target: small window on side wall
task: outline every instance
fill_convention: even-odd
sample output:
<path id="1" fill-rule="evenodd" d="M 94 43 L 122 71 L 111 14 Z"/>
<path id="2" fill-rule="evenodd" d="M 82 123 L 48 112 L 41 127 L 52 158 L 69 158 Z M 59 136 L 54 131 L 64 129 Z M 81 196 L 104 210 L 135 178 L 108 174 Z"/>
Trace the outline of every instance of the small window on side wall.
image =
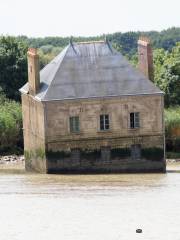
<path id="1" fill-rule="evenodd" d="M 140 126 L 140 116 L 139 112 L 131 112 L 130 115 L 130 128 L 133 129 L 141 127 Z"/>
<path id="2" fill-rule="evenodd" d="M 103 115 L 100 115 L 100 129 L 101 131 L 105 130 L 109 130 L 109 115 L 107 114 Z"/>
<path id="3" fill-rule="evenodd" d="M 72 116 L 74 117 L 70 117 L 69 122 L 70 120 L 70 132 L 74 133 L 78 133 L 80 131 L 79 122 L 79 116 Z"/>

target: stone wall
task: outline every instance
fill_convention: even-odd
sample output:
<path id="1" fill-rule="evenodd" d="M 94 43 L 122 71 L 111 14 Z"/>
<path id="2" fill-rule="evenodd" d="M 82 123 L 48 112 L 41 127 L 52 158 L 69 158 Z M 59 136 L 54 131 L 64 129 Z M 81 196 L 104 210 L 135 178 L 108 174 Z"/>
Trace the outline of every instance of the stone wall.
<path id="1" fill-rule="evenodd" d="M 164 149 L 155 147 L 153 148 L 140 148 L 140 154 L 132 155 L 132 144 L 131 148 L 116 148 L 111 149 L 110 147 L 98 149 L 71 149 L 71 151 L 63 151 L 55 152 L 51 151 L 47 152 L 47 156 L 48 172 L 51 173 L 87 173 L 96 173 L 129 172 L 165 172 Z"/>
<path id="2" fill-rule="evenodd" d="M 44 122 L 44 111 L 43 104 L 37 101 L 31 96 L 23 94 L 22 97 L 22 105 L 23 123 L 24 145 L 25 163 L 26 170 L 31 171 L 46 172 L 46 168 L 45 147 Z"/>
<path id="3" fill-rule="evenodd" d="M 22 94 L 22 99 L 23 121 L 26 168 L 29 171 L 47 172 L 51 173 L 56 172 L 81 172 L 86 173 L 95 172 L 93 173 L 104 172 L 108 173 L 115 172 L 165 172 L 164 149 L 164 134 L 163 111 L 163 96 L 135 96 L 100 99 L 92 99 L 71 101 L 73 100 L 47 102 L 43 103 L 37 101 L 31 96 Z M 140 112 L 140 129 L 130 129 L 129 120 L 129 116 L 130 112 Z M 80 133 L 71 133 L 69 127 L 69 116 L 79 116 L 80 120 Z M 99 122 L 99 114 L 109 114 L 110 118 L 110 129 L 106 131 L 100 131 Z"/>
<path id="4" fill-rule="evenodd" d="M 46 111 L 46 129 L 45 133 L 46 137 L 46 146 L 47 164 L 48 172 L 149 172 L 165 172 L 164 149 L 164 133 L 163 110 L 163 96 L 155 96 L 139 96 L 115 98 L 68 101 L 60 101 L 48 102 L 45 107 Z M 99 131 L 99 114 L 109 114 L 110 118 L 110 129 L 107 131 Z M 130 112 L 140 112 L 140 129 L 130 129 L 129 120 L 129 116 Z M 79 116 L 80 120 L 80 133 L 70 133 L 69 124 L 69 116 Z M 132 153 L 133 146 L 140 146 L 140 158 L 132 157 L 137 155 Z M 124 157 L 122 153 L 126 153 Z"/>
<path id="5" fill-rule="evenodd" d="M 135 96 L 123 97 L 100 99 L 74 100 L 58 101 L 46 102 L 45 110 L 46 124 L 46 142 L 49 143 L 53 142 L 57 142 L 62 139 L 65 140 L 76 140 L 93 137 L 96 138 L 102 137 L 102 138 L 119 136 L 124 137 L 133 137 L 147 135 L 164 135 L 163 110 L 163 96 L 157 95 L 145 95 L 143 96 Z M 130 112 L 140 112 L 140 129 L 130 129 L 129 120 L 129 116 Z M 80 120 L 80 133 L 70 133 L 69 124 L 69 116 L 79 116 Z M 110 118 L 110 129 L 107 131 L 100 131 L 99 122 L 99 114 L 109 114 Z"/>

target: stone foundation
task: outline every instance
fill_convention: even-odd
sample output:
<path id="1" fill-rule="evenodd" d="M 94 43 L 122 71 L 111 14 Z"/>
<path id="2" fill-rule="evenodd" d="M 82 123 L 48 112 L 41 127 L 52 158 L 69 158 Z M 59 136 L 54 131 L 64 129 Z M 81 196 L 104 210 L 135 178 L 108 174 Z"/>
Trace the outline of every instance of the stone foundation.
<path id="1" fill-rule="evenodd" d="M 88 151 L 90 150 L 82 150 L 76 149 L 72 151 L 66 152 L 63 151 L 59 152 L 48 152 L 46 156 L 47 156 L 47 172 L 50 173 L 129 173 L 152 172 L 166 172 L 166 165 L 164 159 L 164 153 L 163 149 L 157 148 L 141 149 L 141 155 L 137 155 L 136 159 L 130 149 L 123 148 L 121 149 L 105 149 L 97 150 L 99 149 Z M 154 153 L 156 153 L 156 158 L 154 154 Z"/>

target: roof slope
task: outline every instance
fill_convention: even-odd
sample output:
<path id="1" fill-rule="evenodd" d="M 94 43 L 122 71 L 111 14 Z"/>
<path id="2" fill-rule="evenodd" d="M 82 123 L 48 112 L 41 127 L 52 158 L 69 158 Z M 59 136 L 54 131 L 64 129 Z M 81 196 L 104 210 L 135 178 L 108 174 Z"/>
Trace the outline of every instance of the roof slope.
<path id="1" fill-rule="evenodd" d="M 154 94 L 163 94 L 155 85 L 136 69 L 130 65 L 128 61 L 119 53 L 110 46 L 108 42 L 101 41 L 99 42 L 75 43 L 69 44 L 59 55 L 41 70 L 40 75 L 41 87 L 39 93 L 35 96 L 39 99 L 43 101 L 71 99 L 82 98 L 103 97 L 114 96 L 131 95 Z M 28 92 L 28 83 L 20 90 L 23 92 Z"/>

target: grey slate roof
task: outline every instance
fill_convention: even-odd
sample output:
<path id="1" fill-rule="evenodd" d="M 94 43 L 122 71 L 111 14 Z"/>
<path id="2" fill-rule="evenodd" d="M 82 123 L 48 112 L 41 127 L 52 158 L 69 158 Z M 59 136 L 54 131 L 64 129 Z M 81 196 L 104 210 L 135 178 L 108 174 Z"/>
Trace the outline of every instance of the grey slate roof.
<path id="1" fill-rule="evenodd" d="M 40 77 L 41 87 L 39 92 L 36 96 L 39 100 L 44 101 L 69 99 L 103 97 L 114 96 L 131 95 L 154 94 L 163 94 L 155 85 L 136 69 L 130 65 L 130 63 L 119 53 L 110 46 L 108 42 L 101 41 L 99 42 L 75 43 L 69 45 L 53 60 L 40 71 Z M 19 90 L 22 92 L 28 92 L 28 83 Z"/>

